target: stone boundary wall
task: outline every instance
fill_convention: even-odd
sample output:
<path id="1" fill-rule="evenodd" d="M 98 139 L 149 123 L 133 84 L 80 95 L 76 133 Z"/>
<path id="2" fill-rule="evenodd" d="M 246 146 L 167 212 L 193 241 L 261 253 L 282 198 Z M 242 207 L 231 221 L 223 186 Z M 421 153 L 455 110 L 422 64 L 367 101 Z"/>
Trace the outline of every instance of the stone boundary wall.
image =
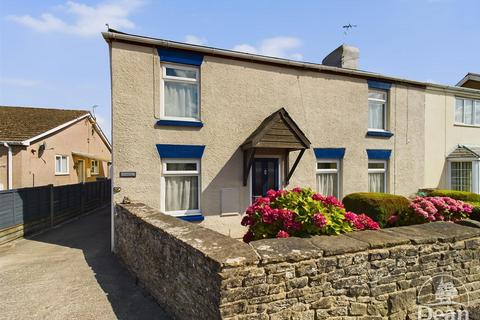
<path id="1" fill-rule="evenodd" d="M 455 300 L 473 307 L 480 305 L 480 223 L 466 220 L 460 224 L 438 222 L 416 226 L 393 228 L 380 231 L 365 231 L 336 236 L 317 236 L 306 238 L 268 239 L 253 242 L 249 245 L 191 223 L 165 215 L 142 204 L 122 204 L 116 206 L 115 221 L 115 252 L 163 308 L 176 319 L 270 319 L 417 319 L 418 305 L 434 301 L 438 278 L 432 285 L 431 278 L 440 275 L 455 277 L 458 295 Z"/>

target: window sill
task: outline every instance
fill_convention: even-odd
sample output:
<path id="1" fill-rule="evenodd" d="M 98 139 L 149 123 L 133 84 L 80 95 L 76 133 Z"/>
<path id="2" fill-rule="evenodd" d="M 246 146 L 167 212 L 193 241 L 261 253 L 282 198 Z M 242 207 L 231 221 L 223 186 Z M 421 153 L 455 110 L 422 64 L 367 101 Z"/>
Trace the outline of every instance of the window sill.
<path id="1" fill-rule="evenodd" d="M 201 214 L 197 214 L 193 215 L 179 216 L 176 217 L 182 220 L 190 222 L 197 222 L 202 221 L 204 220 L 204 216 Z"/>
<path id="2" fill-rule="evenodd" d="M 394 134 L 392 132 L 388 131 L 374 131 L 368 130 L 366 136 L 373 137 L 378 137 L 389 138 L 393 136 Z"/>
<path id="3" fill-rule="evenodd" d="M 55 176 L 67 176 L 70 174 L 68 173 L 55 173 Z"/>
<path id="4" fill-rule="evenodd" d="M 475 128 L 480 128 L 480 125 L 475 125 L 460 123 L 454 123 L 454 126 L 464 127 Z"/>
<path id="5" fill-rule="evenodd" d="M 158 120 L 156 124 L 159 126 L 174 126 L 193 127 L 203 127 L 203 122 L 199 121 L 192 121 L 172 120 Z"/>

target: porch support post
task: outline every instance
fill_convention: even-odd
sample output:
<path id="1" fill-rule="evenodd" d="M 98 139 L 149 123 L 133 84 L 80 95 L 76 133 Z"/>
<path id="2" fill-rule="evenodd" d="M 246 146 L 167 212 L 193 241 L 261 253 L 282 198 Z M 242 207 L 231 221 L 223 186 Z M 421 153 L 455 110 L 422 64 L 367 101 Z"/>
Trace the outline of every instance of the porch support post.
<path id="1" fill-rule="evenodd" d="M 305 154 L 305 149 L 302 149 L 296 159 L 293 165 L 286 178 L 287 185 L 288 184 L 290 179 L 294 172 L 298 164 L 303 156 L 304 152 Z"/>
<path id="2" fill-rule="evenodd" d="M 249 173 L 251 166 L 252 166 L 255 153 L 255 149 L 253 147 L 252 149 L 244 150 L 243 155 L 244 166 L 243 171 L 243 186 L 246 186 L 247 184 Z"/>
<path id="3" fill-rule="evenodd" d="M 289 182 L 288 177 L 290 168 L 289 167 L 289 155 L 290 151 L 287 149 L 286 148 L 284 155 L 284 185 L 285 187 L 288 186 Z"/>

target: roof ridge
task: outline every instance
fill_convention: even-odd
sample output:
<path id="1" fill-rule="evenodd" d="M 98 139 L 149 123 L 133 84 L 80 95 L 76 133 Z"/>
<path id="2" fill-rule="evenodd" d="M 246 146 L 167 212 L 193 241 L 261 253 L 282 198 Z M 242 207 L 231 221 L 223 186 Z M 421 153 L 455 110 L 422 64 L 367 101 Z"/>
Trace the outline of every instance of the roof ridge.
<path id="1" fill-rule="evenodd" d="M 44 107 L 24 106 L 20 106 L 4 105 L 0 105 L 0 108 L 12 108 L 25 109 L 46 110 L 65 111 L 70 111 L 81 112 L 90 113 L 90 111 L 89 110 L 81 109 L 68 109 L 49 107 Z"/>

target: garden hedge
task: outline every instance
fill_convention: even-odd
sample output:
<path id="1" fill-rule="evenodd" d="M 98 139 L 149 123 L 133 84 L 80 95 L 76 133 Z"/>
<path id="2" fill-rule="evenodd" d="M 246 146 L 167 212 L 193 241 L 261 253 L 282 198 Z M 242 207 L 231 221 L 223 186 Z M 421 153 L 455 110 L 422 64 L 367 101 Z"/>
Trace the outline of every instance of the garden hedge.
<path id="1" fill-rule="evenodd" d="M 428 196 L 433 196 L 448 197 L 466 202 L 480 202 L 480 194 L 478 194 L 470 192 L 463 191 L 449 190 L 440 189 L 438 190 L 431 190 L 427 192 Z"/>
<path id="2" fill-rule="evenodd" d="M 379 193 L 362 192 L 360 193 L 353 193 L 344 197 L 342 201 L 347 211 L 350 211 L 359 214 L 364 213 L 379 223 L 382 227 L 387 225 L 387 222 L 390 217 L 395 214 L 399 215 L 408 211 L 409 210 L 410 201 L 405 197 L 391 194 Z"/>

